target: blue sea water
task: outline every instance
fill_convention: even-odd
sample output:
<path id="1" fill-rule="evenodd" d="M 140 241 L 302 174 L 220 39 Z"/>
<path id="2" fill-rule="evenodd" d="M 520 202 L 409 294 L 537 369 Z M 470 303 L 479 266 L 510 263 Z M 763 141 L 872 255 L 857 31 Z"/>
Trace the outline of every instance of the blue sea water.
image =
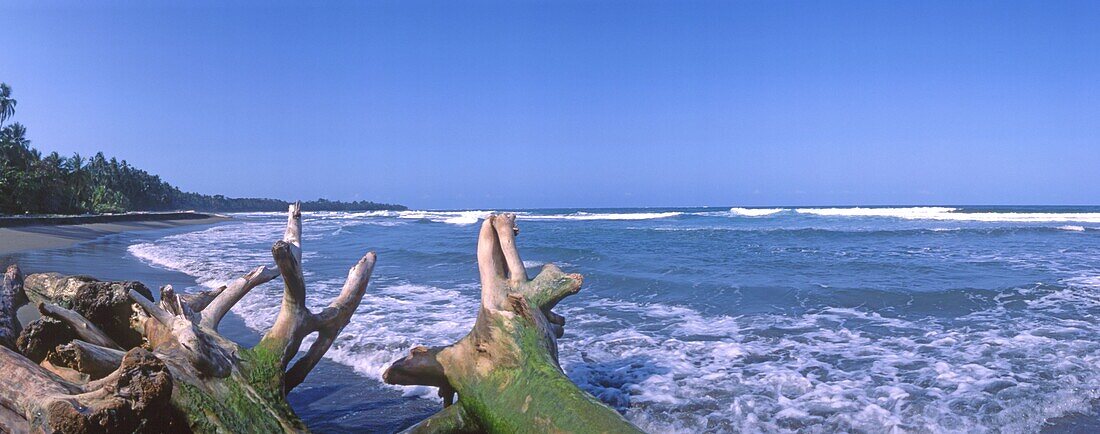
<path id="1" fill-rule="evenodd" d="M 562 366 L 572 380 L 649 432 L 809 431 L 922 432 L 1035 432 L 1058 418 L 1096 414 L 1100 378 L 1100 207 L 1027 207 L 793 208 L 719 208 L 518 210 L 520 254 L 533 275 L 547 261 L 586 276 L 582 292 L 563 301 L 555 311 L 567 317 L 566 334 L 559 342 Z M 378 385 L 384 367 L 416 345 L 443 345 L 459 339 L 470 329 L 477 311 L 479 293 L 475 249 L 479 220 L 490 211 L 306 212 L 303 227 L 303 259 L 311 306 L 320 308 L 339 291 L 349 267 L 368 249 L 380 256 L 366 298 L 328 357 Z M 286 216 L 276 213 L 250 213 L 210 228 L 135 242 L 127 252 L 154 266 L 186 273 L 200 286 L 216 287 L 269 260 L 271 243 L 281 236 Z M 279 305 L 281 286 L 275 281 L 252 292 L 234 310 L 257 332 L 271 325 Z M 437 400 L 432 389 L 379 386 L 397 388 L 408 396 Z"/>

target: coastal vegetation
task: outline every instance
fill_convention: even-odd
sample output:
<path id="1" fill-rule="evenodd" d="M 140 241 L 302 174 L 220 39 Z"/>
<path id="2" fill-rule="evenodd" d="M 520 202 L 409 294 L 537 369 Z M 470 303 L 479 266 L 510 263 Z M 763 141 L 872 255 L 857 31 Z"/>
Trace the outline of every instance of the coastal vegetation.
<path id="1" fill-rule="evenodd" d="M 265 211 L 274 212 L 285 210 L 289 205 L 287 201 L 263 198 L 231 198 L 220 195 L 208 195 L 183 191 L 155 175 L 131 165 L 126 161 L 107 157 L 101 152 L 89 157 L 76 154 L 67 157 L 54 152 L 44 155 L 32 146 L 25 126 L 17 122 L 4 125 L 14 114 L 17 102 L 13 97 L 11 87 L 0 82 L 0 214 L 73 214 L 145 211 L 190 210 L 221 212 Z M 405 210 L 405 206 L 365 201 L 344 202 L 320 199 L 301 203 L 302 209 L 308 211 L 348 211 Z"/>

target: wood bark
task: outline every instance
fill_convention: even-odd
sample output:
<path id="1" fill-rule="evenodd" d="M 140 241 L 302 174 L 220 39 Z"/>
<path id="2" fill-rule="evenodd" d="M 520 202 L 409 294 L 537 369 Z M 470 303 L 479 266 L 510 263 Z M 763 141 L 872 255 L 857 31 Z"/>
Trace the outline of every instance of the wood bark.
<path id="1" fill-rule="evenodd" d="M 42 362 L 55 347 L 79 338 L 73 329 L 65 323 L 49 317 L 41 317 L 29 323 L 21 332 L 17 342 L 18 351 L 24 356 L 36 363 Z"/>
<path id="2" fill-rule="evenodd" d="M 127 353 L 115 371 L 103 379 L 81 385 L 68 382 L 9 349 L 0 347 L 0 366 L 4 366 L 4 375 L 0 375 L 0 405 L 4 410 L 0 416 L 0 431 L 19 432 L 101 433 L 112 432 L 171 432 L 181 428 L 180 421 L 170 403 L 173 381 L 164 364 L 146 350 L 138 348 Z"/>
<path id="3" fill-rule="evenodd" d="M 157 302 L 147 288 L 135 282 L 100 282 L 84 276 L 30 275 L 26 281 L 43 316 L 20 334 L 17 347 L 28 350 L 22 355 L 6 348 L 0 354 L 0 365 L 12 367 L 12 376 L 0 376 L 0 432 L 161 432 L 165 431 L 258 433 L 307 431 L 285 400 L 286 393 L 302 382 L 348 323 L 364 295 L 376 259 L 373 251 L 366 254 L 350 270 L 343 290 L 324 311 L 313 313 L 305 305 L 306 290 L 301 267 L 301 207 L 296 203 L 289 208 L 286 232 L 271 250 L 278 269 L 261 265 L 225 287 L 194 294 L 177 294 L 171 286 L 162 287 Z M 258 285 L 281 276 L 284 280 L 284 298 L 275 325 L 254 348 L 243 348 L 217 333 L 217 326 L 234 304 Z M 304 337 L 316 332 L 319 337 L 292 366 Z M 15 286 L 16 279 L 4 279 L 4 288 Z M 137 343 L 132 342 L 130 333 L 136 333 Z"/>
<path id="4" fill-rule="evenodd" d="M 47 360 L 55 366 L 67 368 L 86 374 L 92 379 L 98 379 L 108 376 L 121 364 L 126 353 L 117 349 L 100 346 L 77 339 L 65 344 L 59 345 L 48 355 Z"/>
<path id="5" fill-rule="evenodd" d="M 407 356 L 393 363 L 384 374 L 384 381 L 393 384 L 439 386 L 445 410 L 410 428 L 407 432 L 527 432 L 584 433 L 641 432 L 619 414 L 576 386 L 564 374 L 559 366 L 556 339 L 562 336 L 565 319 L 551 311 L 562 299 L 578 292 L 584 278 L 577 274 L 567 274 L 548 263 L 534 279 L 529 280 L 515 244 L 518 229 L 513 214 L 491 215 L 484 221 L 479 234 L 477 255 L 482 288 L 480 309 L 472 332 L 451 346 L 433 348 L 417 347 Z"/>
<path id="6" fill-rule="evenodd" d="M 142 283 L 133 281 L 115 282 L 100 281 L 88 276 L 65 276 L 55 273 L 43 273 L 28 275 L 25 285 L 26 292 L 31 302 L 57 306 L 75 312 L 99 328 L 121 347 L 127 349 L 141 345 L 143 340 L 138 307 L 129 299 L 129 292 L 133 290 L 152 298 L 152 292 Z"/>
<path id="7" fill-rule="evenodd" d="M 23 289 L 24 281 L 21 271 L 17 265 L 11 264 L 0 280 L 0 345 L 12 349 L 16 349 L 16 342 L 22 328 L 17 317 L 17 309 L 26 302 L 26 296 Z"/>
<path id="8" fill-rule="evenodd" d="M 121 349 L 119 345 L 98 327 L 81 315 L 71 310 L 56 305 L 44 303 L 38 303 L 38 311 L 44 316 L 51 317 L 64 323 L 70 326 L 80 338 L 90 343 L 108 348 Z"/>

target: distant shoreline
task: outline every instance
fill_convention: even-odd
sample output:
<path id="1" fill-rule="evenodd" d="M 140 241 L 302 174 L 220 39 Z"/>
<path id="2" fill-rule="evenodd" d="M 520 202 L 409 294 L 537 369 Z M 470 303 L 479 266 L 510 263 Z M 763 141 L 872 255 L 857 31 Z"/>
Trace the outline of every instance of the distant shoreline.
<path id="1" fill-rule="evenodd" d="M 61 215 L 8 216 L 0 216 L 0 228 L 20 227 L 42 225 L 76 225 L 98 223 L 138 222 L 186 220 L 198 220 L 218 217 L 225 218 L 216 214 L 185 211 L 183 212 L 136 212 L 113 214 Z"/>
<path id="2" fill-rule="evenodd" d="M 0 256 L 18 252 L 61 248 L 96 239 L 108 235 L 126 232 L 161 229 L 193 225 L 211 224 L 231 220 L 227 216 L 190 212 L 174 212 L 170 213 L 136 213 L 101 215 L 13 217 L 0 217 Z"/>

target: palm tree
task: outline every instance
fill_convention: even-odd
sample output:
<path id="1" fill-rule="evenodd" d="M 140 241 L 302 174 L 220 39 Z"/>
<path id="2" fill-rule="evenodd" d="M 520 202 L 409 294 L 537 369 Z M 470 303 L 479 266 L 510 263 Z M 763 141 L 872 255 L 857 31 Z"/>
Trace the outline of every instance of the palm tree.
<path id="1" fill-rule="evenodd" d="M 0 83 L 0 127 L 2 127 L 3 122 L 14 115 L 17 102 L 15 99 L 11 98 L 11 88 L 5 83 Z"/>

